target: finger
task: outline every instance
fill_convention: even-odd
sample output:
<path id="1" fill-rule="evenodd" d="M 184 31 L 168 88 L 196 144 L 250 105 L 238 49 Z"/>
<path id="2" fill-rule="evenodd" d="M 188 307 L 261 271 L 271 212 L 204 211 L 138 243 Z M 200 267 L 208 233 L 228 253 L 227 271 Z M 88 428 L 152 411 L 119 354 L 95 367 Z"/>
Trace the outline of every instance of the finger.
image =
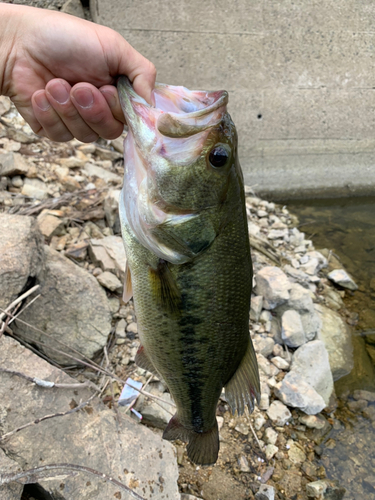
<path id="1" fill-rule="evenodd" d="M 132 79 L 133 87 L 137 94 L 144 98 L 151 105 L 155 106 L 155 102 L 153 92 L 155 86 L 156 74 L 156 70 L 154 65 L 147 60 L 137 69 L 136 74 Z"/>
<path id="2" fill-rule="evenodd" d="M 111 85 L 106 85 L 98 89 L 102 94 L 106 100 L 111 112 L 115 119 L 123 123 L 126 123 L 125 117 L 122 110 L 118 95 L 117 88 Z"/>
<path id="3" fill-rule="evenodd" d="M 109 96 L 109 100 L 115 108 L 116 113 L 122 115 L 122 121 L 118 120 L 113 114 L 110 106 L 107 100 L 100 90 L 88 83 L 78 83 L 71 89 L 71 98 L 72 102 L 79 114 L 86 124 L 100 136 L 106 139 L 115 139 L 123 132 L 124 124 L 123 113 L 118 108 L 120 103 L 112 102 L 112 98 L 116 96 Z"/>
<path id="4" fill-rule="evenodd" d="M 120 35 L 112 30 L 109 33 L 108 28 L 98 26 L 97 33 L 103 47 L 104 52 L 107 57 L 107 61 L 110 73 L 114 77 L 121 75 L 126 75 L 133 84 L 135 91 L 150 104 L 153 104 L 152 92 L 155 86 L 156 70 L 154 65 L 137 51 Z"/>
<path id="5" fill-rule="evenodd" d="M 71 86 L 64 79 L 52 79 L 46 86 L 46 91 L 47 99 L 66 127 L 74 137 L 83 142 L 92 142 L 98 139 L 99 134 L 90 127 L 80 115 L 71 99 Z M 93 104 L 93 98 L 91 93 L 91 100 L 89 103 L 90 95 L 86 96 L 85 103 L 88 106 Z"/>
<path id="6" fill-rule="evenodd" d="M 64 142 L 71 140 L 73 136 L 62 121 L 57 113 L 50 104 L 47 98 L 45 90 L 35 91 L 32 97 L 32 107 L 36 121 L 33 121 L 33 129 L 35 133 L 47 137 L 53 141 Z"/>

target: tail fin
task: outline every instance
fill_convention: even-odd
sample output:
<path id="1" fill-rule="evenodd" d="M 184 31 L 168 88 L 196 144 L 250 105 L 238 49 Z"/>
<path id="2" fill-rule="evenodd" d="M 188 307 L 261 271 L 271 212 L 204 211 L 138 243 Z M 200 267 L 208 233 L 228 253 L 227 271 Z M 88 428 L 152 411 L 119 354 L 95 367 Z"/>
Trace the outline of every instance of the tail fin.
<path id="1" fill-rule="evenodd" d="M 201 433 L 186 429 L 179 421 L 177 415 L 174 415 L 170 421 L 163 434 L 163 438 L 167 440 L 181 439 L 188 442 L 187 449 L 188 458 L 196 465 L 212 465 L 217 461 L 219 449 L 219 436 L 218 427 L 216 419 L 213 427 L 209 431 Z"/>

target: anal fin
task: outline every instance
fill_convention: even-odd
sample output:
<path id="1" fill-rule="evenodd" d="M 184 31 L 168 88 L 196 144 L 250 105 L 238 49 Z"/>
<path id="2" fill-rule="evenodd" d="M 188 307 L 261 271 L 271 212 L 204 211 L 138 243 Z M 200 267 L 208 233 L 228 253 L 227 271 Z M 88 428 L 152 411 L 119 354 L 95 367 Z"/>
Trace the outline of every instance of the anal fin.
<path id="1" fill-rule="evenodd" d="M 160 375 L 157 371 L 152 362 L 147 355 L 143 346 L 141 345 L 138 350 L 135 357 L 135 363 L 141 368 L 148 371 L 160 379 Z"/>
<path id="2" fill-rule="evenodd" d="M 188 442 L 187 449 L 188 458 L 196 465 L 213 465 L 217 461 L 219 450 L 219 435 L 217 422 L 215 418 L 215 423 L 209 431 L 203 432 L 197 432 L 187 429 L 180 423 L 177 415 L 174 415 L 167 426 L 163 434 L 163 438 L 169 440 L 181 439 Z"/>
<path id="3" fill-rule="evenodd" d="M 259 403 L 260 397 L 260 384 L 258 366 L 254 349 L 250 337 L 249 338 L 249 342 L 245 353 L 235 373 L 225 386 L 225 396 L 227 401 L 231 408 L 233 414 L 237 411 L 239 415 L 243 414 L 246 406 L 248 406 L 250 412 L 252 412 L 254 408 L 254 402 L 255 398 Z"/>

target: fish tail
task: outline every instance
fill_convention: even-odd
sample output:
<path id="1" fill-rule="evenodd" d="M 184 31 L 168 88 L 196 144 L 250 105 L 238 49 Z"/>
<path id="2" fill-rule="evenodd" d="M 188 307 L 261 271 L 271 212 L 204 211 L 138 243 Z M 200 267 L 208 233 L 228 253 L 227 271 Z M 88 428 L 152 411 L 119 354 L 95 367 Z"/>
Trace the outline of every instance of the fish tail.
<path id="1" fill-rule="evenodd" d="M 180 439 L 188 442 L 187 449 L 188 458 L 196 465 L 212 465 L 217 461 L 219 449 L 219 433 L 216 419 L 213 427 L 209 431 L 203 432 L 196 432 L 185 428 L 180 422 L 177 415 L 174 415 L 170 421 L 163 434 L 163 439 L 170 440 Z"/>

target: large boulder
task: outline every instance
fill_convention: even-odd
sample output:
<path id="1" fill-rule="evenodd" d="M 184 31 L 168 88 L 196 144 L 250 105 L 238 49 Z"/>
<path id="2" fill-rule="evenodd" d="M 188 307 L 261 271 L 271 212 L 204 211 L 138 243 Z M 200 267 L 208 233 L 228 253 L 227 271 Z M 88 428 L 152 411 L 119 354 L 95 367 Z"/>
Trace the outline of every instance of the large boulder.
<path id="1" fill-rule="evenodd" d="M 334 389 L 333 380 L 327 351 L 323 342 L 318 340 L 315 340 L 307 343 L 297 349 L 294 354 L 292 360 L 291 371 L 304 378 L 307 383 L 323 398 L 323 399 L 327 406 Z"/>
<path id="2" fill-rule="evenodd" d="M 46 346 L 41 348 L 50 358 L 63 365 L 72 365 L 72 360 L 48 348 L 52 347 L 67 351 L 55 341 L 61 341 L 91 359 L 106 344 L 111 328 L 111 309 L 105 292 L 92 275 L 57 252 L 46 246 L 44 250 L 45 254 L 45 261 L 43 270 L 37 275 L 37 281 L 40 285 L 39 292 L 42 296 L 30 305 L 18 318 L 47 333 L 51 336 L 51 338 L 16 320 L 14 328 L 15 332 L 22 337 L 32 342 L 33 339 L 44 342 Z"/>
<path id="3" fill-rule="evenodd" d="M 29 279 L 34 278 L 41 271 L 44 255 L 42 237 L 38 229 L 37 223 L 33 218 L 23 216 L 4 214 L 0 214 L 0 308 L 4 309 L 23 292 Z"/>
<path id="4" fill-rule="evenodd" d="M 2 445 L 6 454 L 18 462 L 18 468 L 25 470 L 42 465 L 67 463 L 88 467 L 110 476 L 131 488 L 143 498 L 155 500 L 180 500 L 177 483 L 178 470 L 174 446 L 146 427 L 135 422 L 128 415 L 122 414 L 117 427 L 115 411 L 107 408 L 96 398 L 84 409 L 62 417 L 49 419 L 24 429 L 7 439 Z M 44 388 L 21 377 L 0 372 L 1 401 L 0 406 L 7 413 L 5 433 L 43 416 L 67 411 L 88 399 L 92 393 L 89 388 Z M 71 476 L 66 469 L 53 472 L 54 478 L 41 478 L 36 480 L 51 498 L 62 500 L 102 500 L 118 498 L 131 498 L 129 494 L 98 477 L 81 472 Z M 46 362 L 11 338 L 3 336 L 0 340 L 0 367 L 54 383 L 77 384 L 76 380 Z M 0 473 L 8 470 L 3 465 L 0 456 Z M 0 487 L 0 499 L 4 493 Z"/>
<path id="5" fill-rule="evenodd" d="M 353 353 L 353 348 L 350 328 L 338 313 L 320 304 L 316 304 L 315 308 L 322 322 L 322 326 L 317 338 L 324 342 L 326 348 L 329 356 L 329 361 L 334 381 L 336 381 L 342 377 L 349 374 L 353 368 L 354 364 Z"/>

